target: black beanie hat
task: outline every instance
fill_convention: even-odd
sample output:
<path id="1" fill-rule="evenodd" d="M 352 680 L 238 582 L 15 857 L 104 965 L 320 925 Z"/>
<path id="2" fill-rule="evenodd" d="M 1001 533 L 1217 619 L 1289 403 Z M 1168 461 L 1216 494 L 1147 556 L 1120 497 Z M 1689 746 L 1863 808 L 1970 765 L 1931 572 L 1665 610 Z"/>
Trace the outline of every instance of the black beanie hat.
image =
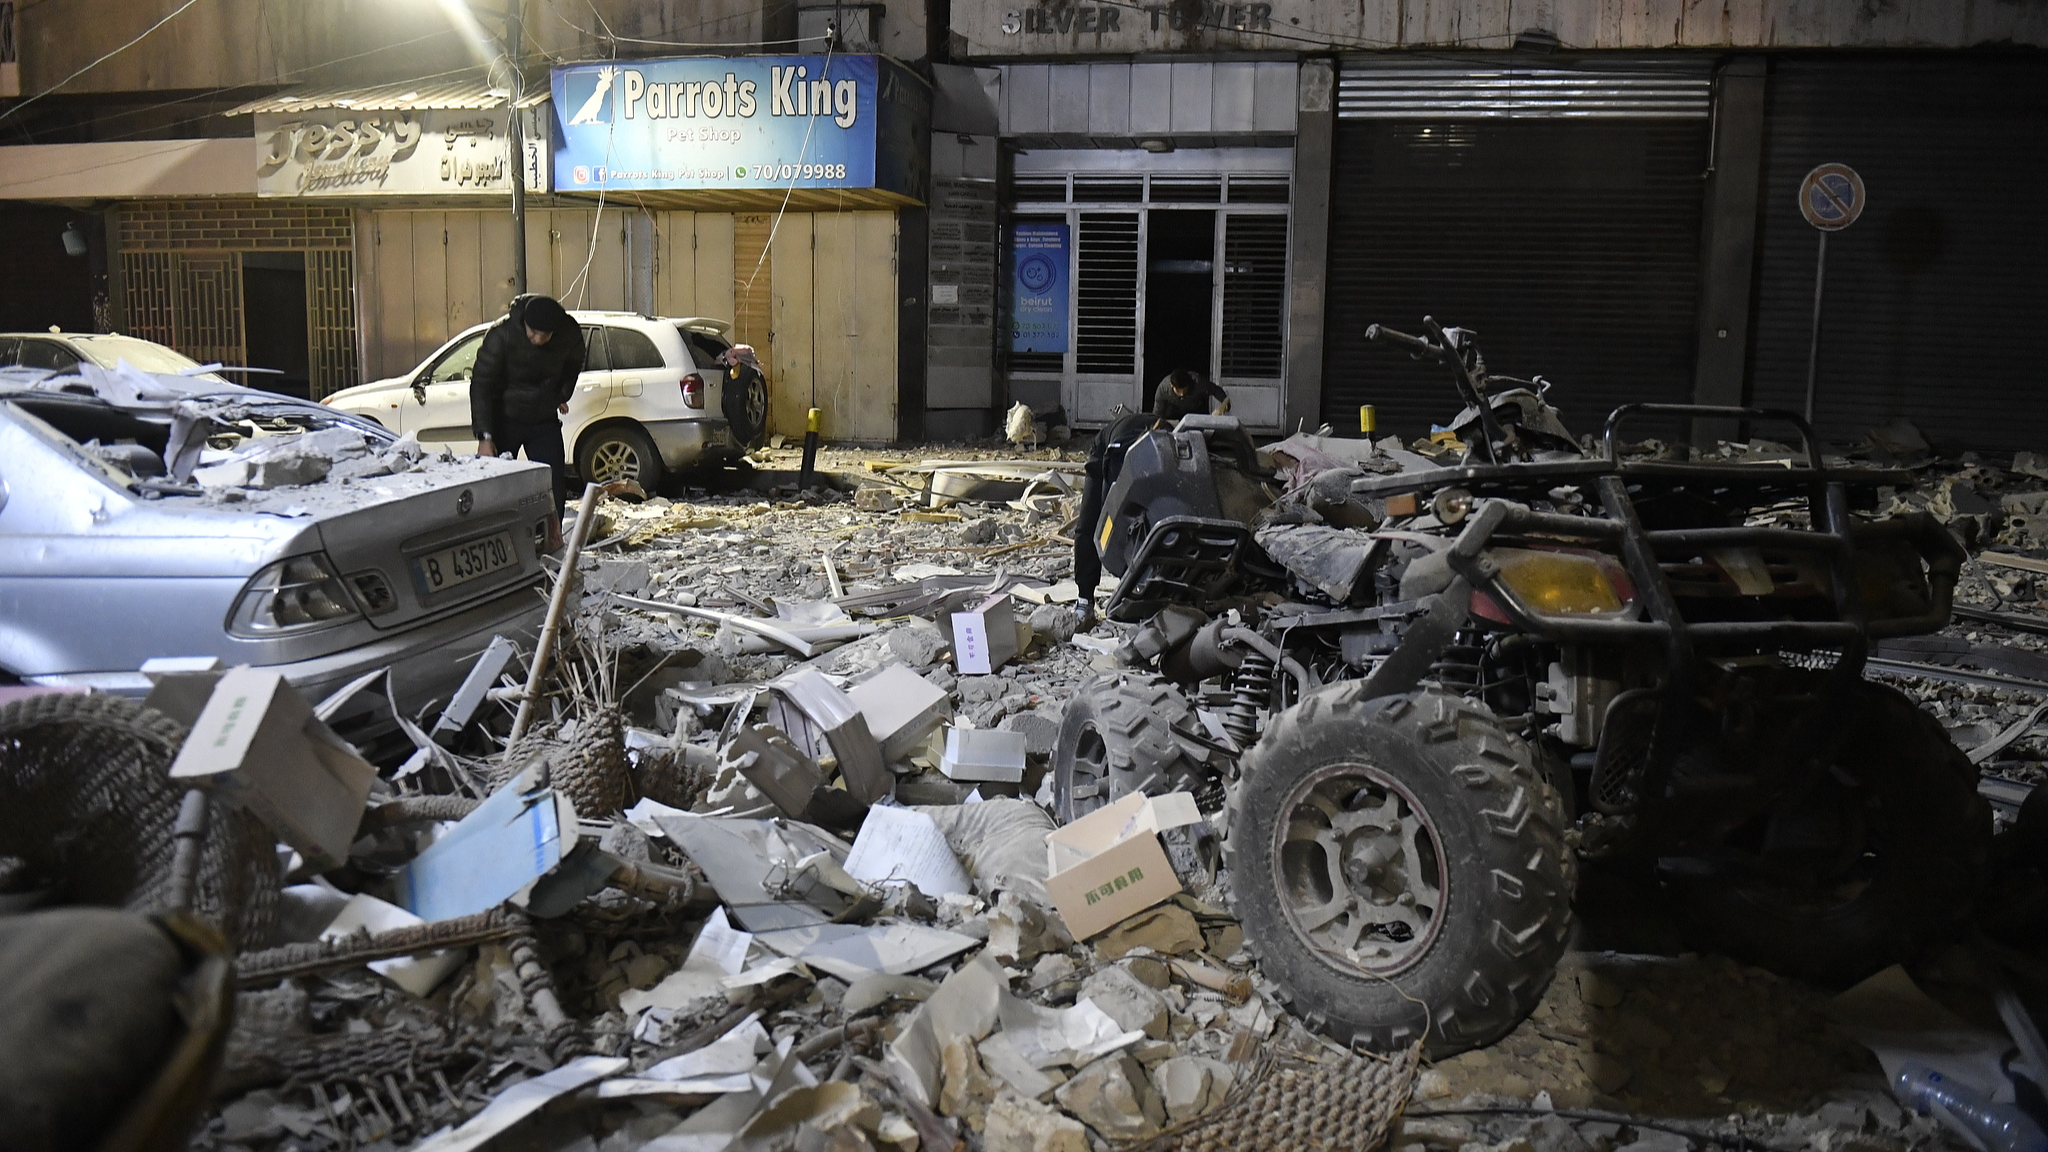
<path id="1" fill-rule="evenodd" d="M 535 331 L 553 331 L 566 316 L 566 312 L 555 298 L 543 295 L 534 295 L 526 301 L 521 320 L 524 326 Z"/>

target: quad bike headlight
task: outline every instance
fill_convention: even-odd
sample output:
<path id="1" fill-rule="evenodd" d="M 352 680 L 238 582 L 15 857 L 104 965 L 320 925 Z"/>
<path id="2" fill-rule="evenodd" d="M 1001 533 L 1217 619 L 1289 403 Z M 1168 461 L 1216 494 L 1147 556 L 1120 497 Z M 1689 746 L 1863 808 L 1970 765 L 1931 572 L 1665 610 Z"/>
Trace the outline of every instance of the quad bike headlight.
<path id="1" fill-rule="evenodd" d="M 1632 600 L 1633 590 L 1619 564 L 1600 553 L 1504 548 L 1489 551 L 1503 585 L 1532 611 L 1554 615 L 1605 615 L 1623 612 Z"/>

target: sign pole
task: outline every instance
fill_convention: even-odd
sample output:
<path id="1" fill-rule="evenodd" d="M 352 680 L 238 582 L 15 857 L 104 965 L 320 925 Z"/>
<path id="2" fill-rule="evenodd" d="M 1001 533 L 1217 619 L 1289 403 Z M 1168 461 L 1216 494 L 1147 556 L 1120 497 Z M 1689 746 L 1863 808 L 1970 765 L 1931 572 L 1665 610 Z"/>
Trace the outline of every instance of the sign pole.
<path id="1" fill-rule="evenodd" d="M 1824 163 L 1811 170 L 1802 181 L 1799 191 L 1799 207 L 1806 221 L 1820 233 L 1816 266 L 1805 398 L 1803 413 L 1810 435 L 1816 412 L 1819 339 L 1821 335 L 1828 234 L 1854 224 L 1866 205 L 1866 191 L 1860 176 L 1845 163 Z"/>
<path id="2" fill-rule="evenodd" d="M 506 54 L 510 76 L 508 84 L 508 140 L 511 204 L 514 296 L 527 292 L 527 248 L 525 222 L 524 147 L 520 105 L 523 94 L 523 76 L 519 63 L 519 51 L 523 37 L 521 0 L 507 0 L 506 31 Z"/>
<path id="3" fill-rule="evenodd" d="M 1818 346 L 1821 332 L 1828 231 L 1820 231 L 1815 279 L 1804 410 L 1805 421 L 1811 426 L 1814 419 L 1817 380 Z"/>

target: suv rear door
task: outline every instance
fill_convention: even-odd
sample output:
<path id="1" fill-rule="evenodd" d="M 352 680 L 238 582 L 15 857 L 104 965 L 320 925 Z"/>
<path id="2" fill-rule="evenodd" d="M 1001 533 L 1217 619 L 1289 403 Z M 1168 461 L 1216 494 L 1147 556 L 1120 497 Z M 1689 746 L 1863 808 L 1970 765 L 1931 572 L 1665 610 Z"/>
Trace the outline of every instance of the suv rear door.
<path id="1" fill-rule="evenodd" d="M 644 397 L 650 388 L 664 384 L 678 390 L 682 369 L 668 364 L 656 344 L 644 333 L 632 328 L 614 325 L 606 327 L 613 373 L 611 393 L 615 398 L 632 400 Z"/>

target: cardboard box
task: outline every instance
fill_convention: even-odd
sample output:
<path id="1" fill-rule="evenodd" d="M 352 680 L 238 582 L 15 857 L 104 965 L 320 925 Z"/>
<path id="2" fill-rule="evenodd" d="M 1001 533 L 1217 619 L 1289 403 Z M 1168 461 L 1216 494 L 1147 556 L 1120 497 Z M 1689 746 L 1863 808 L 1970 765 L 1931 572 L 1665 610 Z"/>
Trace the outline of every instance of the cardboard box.
<path id="1" fill-rule="evenodd" d="M 865 717 L 871 734 L 880 742 L 885 760 L 892 762 L 904 761 L 914 754 L 926 736 L 952 713 L 952 696 L 904 664 L 890 664 L 865 681 L 846 690 L 848 696 Z"/>
<path id="2" fill-rule="evenodd" d="M 941 772 L 950 779 L 960 781 L 1021 783 L 1025 766 L 1026 740 L 1022 733 L 988 729 L 970 729 L 954 727 L 947 730 L 945 749 L 939 764 Z"/>
<path id="3" fill-rule="evenodd" d="M 250 809 L 317 871 L 345 861 L 377 771 L 315 716 L 306 702 L 277 671 L 240 666 L 221 675 L 168 774 L 174 781 L 208 787 L 228 803 Z"/>
<path id="4" fill-rule="evenodd" d="M 1156 834 L 1165 829 L 1198 822 L 1203 819 L 1190 793 L 1176 792 L 1153 798 L 1135 792 L 1046 835 L 1049 875 L 1044 886 L 1075 940 L 1083 941 L 1146 909 L 1160 903 L 1183 890 Z"/>
<path id="5" fill-rule="evenodd" d="M 996 594 L 969 608 L 951 613 L 952 641 L 957 670 L 962 674 L 977 675 L 991 674 L 1016 655 L 1018 648 L 1017 627 L 1011 600 L 1007 592 Z"/>
<path id="6" fill-rule="evenodd" d="M 769 684 L 768 723 L 785 733 L 796 747 L 817 762 L 829 755 L 835 758 L 848 792 L 863 804 L 871 804 L 892 792 L 894 780 L 883 759 L 881 746 L 869 729 L 864 715 L 847 695 L 815 668 L 801 667 Z"/>

